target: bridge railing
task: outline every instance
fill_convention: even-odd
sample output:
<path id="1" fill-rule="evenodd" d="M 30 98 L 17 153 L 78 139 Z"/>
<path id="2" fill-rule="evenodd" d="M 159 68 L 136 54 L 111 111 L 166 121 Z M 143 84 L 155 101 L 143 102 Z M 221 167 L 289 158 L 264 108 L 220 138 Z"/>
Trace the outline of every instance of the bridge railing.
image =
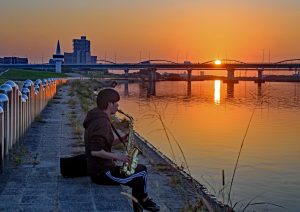
<path id="1" fill-rule="evenodd" d="M 56 79 L 50 78 L 41 80 L 39 79 L 34 82 L 30 80 L 23 81 L 22 89 L 14 82 L 10 80 L 0 86 L 0 161 L 1 159 L 0 168 L 1 173 L 4 167 L 5 161 L 8 155 L 10 150 L 16 146 L 18 146 L 26 133 L 27 130 L 35 119 L 42 111 L 46 106 L 49 101 L 54 97 L 58 85 L 66 83 L 67 79 Z"/>

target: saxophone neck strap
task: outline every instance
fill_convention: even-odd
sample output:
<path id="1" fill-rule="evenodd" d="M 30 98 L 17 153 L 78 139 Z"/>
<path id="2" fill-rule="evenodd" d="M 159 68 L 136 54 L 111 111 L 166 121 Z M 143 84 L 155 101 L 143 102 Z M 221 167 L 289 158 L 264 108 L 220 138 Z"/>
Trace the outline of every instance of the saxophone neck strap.
<path id="1" fill-rule="evenodd" d="M 126 148 L 126 145 L 123 139 L 120 135 L 119 133 L 112 123 L 111 122 L 111 126 L 114 132 L 117 136 L 120 141 L 120 143 L 121 141 Z"/>

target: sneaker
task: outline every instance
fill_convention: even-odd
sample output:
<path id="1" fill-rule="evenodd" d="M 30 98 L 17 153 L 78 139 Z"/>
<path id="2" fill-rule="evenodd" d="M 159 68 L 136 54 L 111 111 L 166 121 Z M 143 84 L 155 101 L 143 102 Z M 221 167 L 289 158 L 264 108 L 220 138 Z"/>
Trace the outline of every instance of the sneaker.
<path id="1" fill-rule="evenodd" d="M 141 204 L 143 208 L 144 209 L 150 211 L 157 212 L 155 211 L 160 211 L 160 207 L 154 202 L 153 201 L 151 198 L 147 198 L 145 202 L 141 203 Z"/>

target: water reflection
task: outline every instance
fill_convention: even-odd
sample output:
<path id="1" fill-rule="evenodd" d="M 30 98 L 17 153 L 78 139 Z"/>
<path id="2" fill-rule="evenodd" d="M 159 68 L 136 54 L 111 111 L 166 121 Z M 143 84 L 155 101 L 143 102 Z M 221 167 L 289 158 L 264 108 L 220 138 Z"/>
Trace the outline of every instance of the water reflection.
<path id="1" fill-rule="evenodd" d="M 156 82 L 154 81 L 149 81 L 148 84 L 147 95 L 148 97 L 153 96 L 157 95 L 156 94 Z"/>
<path id="2" fill-rule="evenodd" d="M 192 85 L 191 87 L 191 81 L 188 81 L 187 84 L 187 97 L 191 97 L 191 89 Z"/>
<path id="3" fill-rule="evenodd" d="M 147 84 L 144 82 L 136 84 L 132 84 L 134 85 L 138 85 L 139 97 L 140 98 L 147 98 L 147 92 L 148 94 L 147 89 Z M 132 92 L 132 90 L 129 91 Z"/>
<path id="4" fill-rule="evenodd" d="M 262 97 L 262 84 L 261 83 L 257 83 L 257 96 L 258 98 Z"/>
<path id="5" fill-rule="evenodd" d="M 217 106 L 218 105 L 220 104 L 220 100 L 221 94 L 220 96 L 221 86 L 221 81 L 219 80 L 215 80 L 214 83 L 214 102 Z"/>
<path id="6" fill-rule="evenodd" d="M 234 162 L 251 113 L 258 99 L 263 99 L 264 104 L 255 113 L 246 140 L 246 144 L 243 150 L 238 170 L 237 180 L 233 187 L 235 195 L 232 200 L 251 199 L 259 193 L 263 193 L 262 202 L 277 202 L 291 209 L 300 208 L 298 201 L 300 194 L 300 165 L 299 161 L 300 149 L 299 137 L 300 121 L 300 83 L 267 83 L 257 84 L 253 82 L 227 83 L 223 85 L 220 81 L 188 82 L 158 82 L 154 85 L 147 83 L 134 83 L 116 87 L 124 96 L 130 94 L 126 99 L 121 98 L 120 107 L 134 117 L 136 121 L 135 127 L 137 131 L 163 152 L 171 157 L 169 145 L 164 135 L 160 129 L 160 124 L 157 120 L 145 119 L 145 115 L 150 114 L 153 109 L 153 105 L 164 107 L 164 121 L 183 149 L 194 177 L 205 184 L 202 177 L 208 176 L 213 180 L 209 182 L 217 186 L 220 181 L 220 170 L 225 169 L 226 179 L 230 179 Z M 181 155 L 175 149 L 176 155 Z M 273 207 L 269 211 L 275 211 Z M 177 158 L 180 164 L 181 159 Z"/>
<path id="7" fill-rule="evenodd" d="M 226 180 L 231 178 L 233 166 L 250 116 L 259 98 L 263 99 L 264 104 L 255 112 L 244 146 L 233 190 L 233 200 L 250 199 L 263 192 L 261 202 L 275 202 L 285 206 L 291 211 L 300 211 L 299 199 L 300 195 L 300 144 L 299 140 L 300 134 L 300 83 L 268 83 L 256 84 L 252 82 L 241 82 L 237 84 L 229 83 L 224 84 L 217 81 L 209 81 L 189 83 L 185 82 L 157 82 L 155 86 L 155 96 L 151 96 L 151 102 L 148 96 L 150 86 L 146 83 L 142 84 L 134 83 L 128 85 L 130 94 L 127 99 L 121 98 L 120 107 L 134 117 L 136 121 L 135 127 L 138 132 L 163 152 L 171 157 L 169 144 L 164 135 L 157 120 L 144 118 L 153 111 L 153 105 L 164 107 L 164 122 L 180 144 L 187 158 L 193 176 L 204 184 L 202 176 L 209 177 L 213 180 L 208 182 L 217 186 L 220 181 L 220 170 L 225 169 Z M 121 86 L 116 87 L 123 95 L 125 89 Z M 280 211 L 270 207 L 270 211 Z M 187 95 L 192 97 L 187 100 Z"/>
<path id="8" fill-rule="evenodd" d="M 227 84 L 227 98 L 230 99 L 234 98 L 234 87 L 235 83 L 229 82 L 225 83 Z"/>
<path id="9" fill-rule="evenodd" d="M 214 81 L 190 82 L 185 81 L 175 82 L 170 82 L 162 81 L 154 83 L 145 82 L 143 83 L 127 83 L 119 85 L 119 92 L 125 97 L 139 98 L 138 102 L 143 99 L 148 99 L 151 97 L 159 98 L 159 101 L 182 103 L 183 104 L 189 100 L 193 104 L 197 104 L 197 102 L 204 102 L 211 104 L 220 105 L 221 103 L 232 104 L 237 106 L 242 103 L 244 106 L 248 106 L 252 108 L 257 101 L 260 100 L 264 102 L 268 102 L 268 107 L 285 108 L 299 108 L 300 94 L 300 83 L 258 83 L 241 81 L 237 84 L 231 83 L 223 83 L 218 80 Z"/>
<path id="10" fill-rule="evenodd" d="M 124 84 L 124 96 L 128 97 L 129 96 L 129 92 L 128 83 L 129 85 L 128 79 Z"/>
<path id="11" fill-rule="evenodd" d="M 139 87 L 139 97 L 146 97 L 148 98 L 152 96 L 156 96 L 156 82 L 144 82 L 142 83 L 138 83 Z M 124 86 L 123 93 L 125 97 L 127 97 L 129 96 L 129 92 L 132 92 L 130 91 L 129 90 L 129 84 L 131 84 L 127 81 L 124 82 Z M 188 81 L 187 84 L 187 90 L 186 97 L 190 98 L 192 93 L 192 86 L 190 81 Z M 220 92 L 220 85 L 219 87 L 219 94 Z"/>

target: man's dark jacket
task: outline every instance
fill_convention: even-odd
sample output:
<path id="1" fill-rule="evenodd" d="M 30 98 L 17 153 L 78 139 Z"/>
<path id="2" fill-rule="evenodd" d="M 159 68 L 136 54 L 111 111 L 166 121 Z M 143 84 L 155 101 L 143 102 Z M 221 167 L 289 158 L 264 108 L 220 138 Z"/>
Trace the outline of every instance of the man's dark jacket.
<path id="1" fill-rule="evenodd" d="M 87 170 L 89 175 L 95 175 L 100 174 L 112 167 L 115 166 L 113 161 L 109 159 L 105 159 L 97 157 L 91 156 L 91 151 L 98 151 L 103 150 L 107 152 L 111 152 L 111 149 L 114 138 L 111 126 L 110 120 L 107 114 L 98 108 L 93 108 L 95 109 L 90 110 L 87 115 L 84 121 L 83 125 L 85 129 L 84 136 L 85 147 L 87 159 Z"/>

